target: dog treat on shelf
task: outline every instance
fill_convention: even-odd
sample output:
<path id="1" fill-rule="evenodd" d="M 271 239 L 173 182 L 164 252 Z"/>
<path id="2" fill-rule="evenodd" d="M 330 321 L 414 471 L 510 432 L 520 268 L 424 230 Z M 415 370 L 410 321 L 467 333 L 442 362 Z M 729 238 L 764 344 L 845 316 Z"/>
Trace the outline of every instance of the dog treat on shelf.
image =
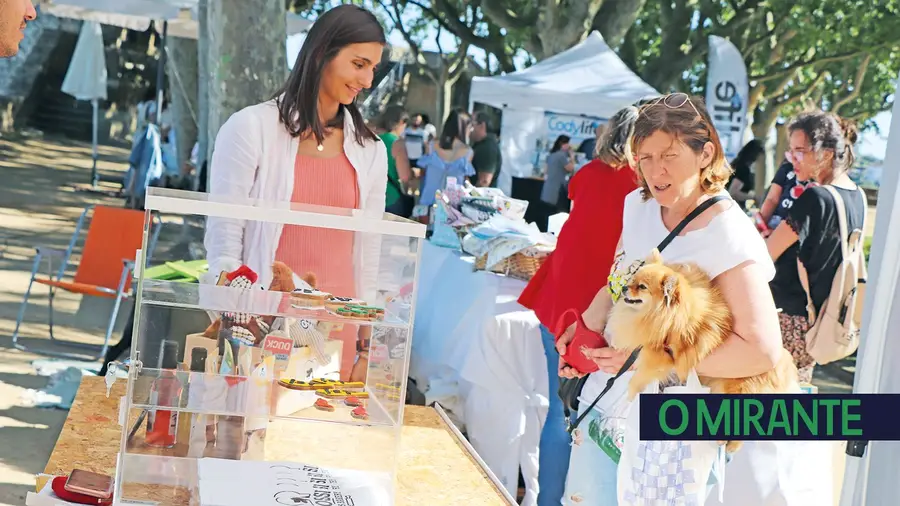
<path id="1" fill-rule="evenodd" d="M 326 400 L 324 399 L 319 399 L 314 403 L 315 408 L 324 411 L 332 412 L 335 411 L 335 407 Z"/>
<path id="2" fill-rule="evenodd" d="M 348 406 L 355 407 L 361 406 L 363 405 L 363 401 L 358 397 L 354 395 L 350 395 L 352 396 L 349 396 L 344 399 L 344 403 Z"/>
<path id="3" fill-rule="evenodd" d="M 332 399 L 344 398 L 352 396 L 359 398 L 368 398 L 368 392 L 351 392 L 347 390 L 330 388 L 324 388 L 326 389 L 317 390 L 316 394 L 321 397 Z"/>
<path id="4" fill-rule="evenodd" d="M 351 411 L 351 416 L 356 419 L 367 420 L 369 417 L 365 407 L 359 406 Z"/>
<path id="5" fill-rule="evenodd" d="M 278 383 L 282 386 L 290 389 L 299 390 L 315 390 L 336 389 L 340 388 L 347 389 L 358 389 L 366 387 L 364 382 L 347 382 L 338 380 L 316 379 L 305 381 L 293 379 L 281 379 Z"/>
<path id="6" fill-rule="evenodd" d="M 323 307 L 327 298 L 332 294 L 314 289 L 303 288 L 299 288 L 292 291 L 291 294 L 292 303 L 297 306 L 302 307 Z"/>
<path id="7" fill-rule="evenodd" d="M 326 301 L 326 305 L 329 309 L 336 310 L 349 304 L 365 306 L 367 302 L 349 297 L 331 296 Z"/>

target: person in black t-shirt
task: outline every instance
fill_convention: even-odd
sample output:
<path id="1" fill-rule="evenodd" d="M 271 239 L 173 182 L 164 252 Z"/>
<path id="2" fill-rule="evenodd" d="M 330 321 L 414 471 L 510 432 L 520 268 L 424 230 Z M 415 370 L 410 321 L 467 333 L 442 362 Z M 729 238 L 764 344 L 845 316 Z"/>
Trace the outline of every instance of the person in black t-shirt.
<path id="1" fill-rule="evenodd" d="M 849 239 L 839 237 L 839 228 L 835 202 L 830 192 L 823 186 L 810 186 L 789 207 L 785 218 L 767 239 L 767 246 L 776 266 L 776 273 L 770 285 L 776 305 L 782 310 L 779 316 L 785 348 L 791 351 L 800 373 L 800 382 L 811 382 L 815 360 L 806 352 L 805 335 L 810 325 L 807 301 L 811 298 L 813 315 L 818 313 L 829 296 L 834 276 L 842 259 L 841 241 Z M 846 210 L 848 230 L 862 227 L 866 211 L 866 202 L 860 190 L 847 174 L 854 163 L 853 147 L 858 135 L 855 126 L 831 113 L 816 111 L 802 114 L 791 123 L 789 156 L 798 180 L 814 180 L 821 184 L 834 187 L 842 199 Z M 803 289 L 798 272 L 798 259 L 809 274 L 809 294 Z"/>
<path id="2" fill-rule="evenodd" d="M 728 192 L 743 210 L 747 200 L 753 198 L 754 178 L 752 166 L 762 154 L 764 151 L 764 145 L 758 140 L 754 139 L 749 142 L 740 150 L 731 163 L 733 174 L 727 185 Z"/>
<path id="3" fill-rule="evenodd" d="M 790 161 L 784 161 L 776 172 L 759 213 L 770 232 L 775 229 L 788 214 L 795 201 L 808 187 L 817 185 L 816 181 L 798 181 L 793 165 Z"/>

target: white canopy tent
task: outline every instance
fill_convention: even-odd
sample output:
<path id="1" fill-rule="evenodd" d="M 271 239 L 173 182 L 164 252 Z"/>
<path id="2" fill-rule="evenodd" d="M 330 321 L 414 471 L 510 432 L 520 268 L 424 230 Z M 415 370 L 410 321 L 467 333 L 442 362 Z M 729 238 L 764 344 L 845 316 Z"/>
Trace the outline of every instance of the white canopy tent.
<path id="1" fill-rule="evenodd" d="M 900 173 L 896 170 L 884 170 L 879 190 L 875 229 L 871 250 L 860 347 L 857 357 L 854 393 L 900 393 L 900 342 L 896 338 L 900 319 L 900 242 L 887 238 L 900 236 L 900 200 L 896 197 L 900 186 Z M 897 504 L 900 496 L 900 482 L 897 478 L 900 465 L 900 442 L 870 441 L 862 457 L 847 456 L 840 506 L 892 506 Z M 895 96 L 884 167 L 900 167 L 900 86 Z M 885 415 L 893 408 L 885 407 Z"/>
<path id="2" fill-rule="evenodd" d="M 563 114 L 584 115 L 607 119 L 622 108 L 643 98 L 660 95 L 626 66 L 605 42 L 600 33 L 594 31 L 582 42 L 566 51 L 519 72 L 498 76 L 473 78 L 470 93 L 470 111 L 475 102 L 490 105 L 503 111 L 501 130 L 502 176 L 521 176 L 531 171 L 530 157 L 537 138 L 541 133 L 545 111 Z"/>

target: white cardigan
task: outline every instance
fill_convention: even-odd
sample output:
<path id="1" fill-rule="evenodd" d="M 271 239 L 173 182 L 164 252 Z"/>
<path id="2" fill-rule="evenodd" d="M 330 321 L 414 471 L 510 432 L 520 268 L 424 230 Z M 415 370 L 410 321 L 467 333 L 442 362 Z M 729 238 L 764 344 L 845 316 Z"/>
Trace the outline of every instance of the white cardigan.
<path id="1" fill-rule="evenodd" d="M 211 164 L 210 198 L 229 200 L 260 199 L 268 205 L 289 206 L 294 186 L 303 182 L 294 180 L 294 169 L 299 140 L 292 137 L 280 122 L 277 104 L 273 100 L 240 110 L 232 115 L 221 128 L 216 138 Z M 282 224 L 209 217 L 204 241 L 211 278 L 217 278 L 220 272 L 233 270 L 244 263 L 259 274 L 259 283 L 268 288 L 272 278 L 272 266 L 282 230 Z M 355 127 L 349 114 L 345 114 L 344 138 L 344 152 L 356 171 L 361 207 L 364 215 L 381 218 L 384 212 L 387 177 L 387 152 L 382 142 L 368 139 L 361 147 L 355 140 Z M 378 267 L 380 256 L 380 237 L 375 234 L 357 234 L 354 243 L 355 278 L 358 297 L 375 302 Z"/>

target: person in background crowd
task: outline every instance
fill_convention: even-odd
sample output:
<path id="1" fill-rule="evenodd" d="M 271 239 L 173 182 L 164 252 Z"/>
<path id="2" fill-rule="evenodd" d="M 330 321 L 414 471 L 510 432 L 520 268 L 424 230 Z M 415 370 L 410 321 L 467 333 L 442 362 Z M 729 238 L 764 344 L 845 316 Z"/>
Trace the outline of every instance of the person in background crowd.
<path id="1" fill-rule="evenodd" d="M 424 153 L 425 145 L 427 144 L 424 120 L 422 114 L 417 114 L 413 116 L 404 133 L 404 141 L 406 146 L 409 159 L 412 166 L 416 166 L 418 160 Z"/>
<path id="2" fill-rule="evenodd" d="M 622 230 L 607 286 L 599 290 L 582 315 L 586 327 L 616 342 L 606 329 L 609 310 L 631 280 L 632 272 L 687 215 L 714 196 L 728 196 L 724 188 L 732 172 L 726 162 L 718 134 L 702 100 L 680 93 L 663 96 L 641 107 L 629 148 L 641 188 L 625 197 Z M 778 336 L 778 315 L 767 284 L 775 272 L 765 244 L 746 215 L 730 198 L 712 204 L 689 223 L 661 254 L 667 263 L 694 263 L 711 277 L 715 286 L 722 292 L 734 318 L 733 334 L 696 368 L 699 375 L 720 378 L 746 378 L 773 369 L 783 349 Z M 572 506 L 616 506 L 617 502 L 617 463 L 600 444 L 608 429 L 614 441 L 623 433 L 618 412 L 626 416 L 630 405 L 626 399 L 627 385 L 634 372 L 625 372 L 593 409 L 590 405 L 619 370 L 629 355 L 627 351 L 606 347 L 584 351 L 601 369 L 585 379 L 578 416 L 585 415 L 580 425 L 575 429 L 563 505 Z M 726 502 L 731 488 L 745 492 L 756 477 L 727 474 L 728 484 L 725 488 Z M 756 442 L 747 441 L 733 459 L 756 459 L 766 454 L 755 446 Z M 574 324 L 557 339 L 557 351 L 563 356 L 573 336 Z M 559 376 L 573 378 L 582 375 L 560 361 Z M 648 460 L 647 465 L 663 465 Z"/>
<path id="3" fill-rule="evenodd" d="M 584 140 L 581 144 L 576 152 L 584 154 L 587 160 L 591 160 L 595 158 L 596 154 L 596 148 L 607 126 L 606 124 L 598 124 L 595 129 L 595 137 Z"/>
<path id="4" fill-rule="evenodd" d="M 385 211 L 401 217 L 409 217 L 412 212 L 412 201 L 405 191 L 403 185 L 410 180 L 412 172 L 406 144 L 402 142 L 396 142 L 407 128 L 408 116 L 404 108 L 398 105 L 393 105 L 386 108 L 375 123 L 375 129 L 385 146 L 388 156 L 388 181 L 386 192 Z"/>
<path id="5" fill-rule="evenodd" d="M 743 210 L 747 200 L 753 198 L 754 178 L 754 173 L 752 166 L 764 152 L 764 144 L 760 141 L 755 139 L 750 141 L 740 150 L 731 163 L 733 174 L 727 185 L 727 189 L 732 198 L 736 201 Z"/>
<path id="6" fill-rule="evenodd" d="M 466 112 L 454 110 L 450 114 L 444 124 L 438 142 L 432 141 L 426 147 L 425 153 L 418 161 L 418 165 L 422 170 L 422 187 L 419 198 L 419 204 L 414 208 L 413 216 L 426 223 L 430 221 L 429 211 L 435 199 L 435 193 L 445 187 L 448 178 L 455 178 L 458 184 L 462 185 L 467 177 L 474 175 L 475 171 L 472 165 L 473 151 L 467 143 L 471 119 Z"/>
<path id="7" fill-rule="evenodd" d="M 471 182 L 477 187 L 496 187 L 502 161 L 499 144 L 495 135 L 491 133 L 492 127 L 489 114 L 480 110 L 473 115 L 472 128 L 470 136 L 474 153 L 472 163 L 476 173 Z"/>
<path id="8" fill-rule="evenodd" d="M 630 105 L 610 118 L 607 134 L 600 138 L 596 157 L 573 175 L 568 188 L 572 206 L 570 215 L 560 231 L 556 248 L 522 292 L 518 303 L 534 311 L 541 323 L 541 334 L 547 363 L 550 405 L 541 434 L 539 453 L 539 485 L 538 506 L 555 506 L 560 504 L 568 468 L 571 440 L 566 428 L 562 403 L 557 393 L 559 386 L 559 355 L 555 347 L 556 337 L 565 329 L 559 327 L 559 317 L 570 308 L 582 313 L 597 292 L 605 285 L 621 229 L 624 197 L 637 188 L 637 180 L 627 161 L 626 151 L 638 114 L 638 108 Z"/>
<path id="9" fill-rule="evenodd" d="M 787 216 L 796 199 L 809 187 L 816 185 L 815 181 L 807 180 L 798 180 L 793 164 L 786 160 L 779 167 L 773 179 L 765 199 L 760 208 L 759 214 L 762 222 L 766 224 L 768 230 L 763 234 L 766 238 Z M 790 158 L 790 152 L 785 152 L 786 157 Z"/>
<path id="10" fill-rule="evenodd" d="M 412 166 L 416 168 L 418 159 L 424 154 L 425 147 L 437 136 L 435 127 L 431 124 L 427 114 L 419 113 L 412 117 L 404 133 L 404 138 L 407 148 L 408 155 Z"/>
<path id="11" fill-rule="evenodd" d="M 807 304 L 810 298 L 817 314 L 830 293 L 834 276 L 841 261 L 841 241 L 849 239 L 839 237 L 839 228 L 834 199 L 825 187 L 813 186 L 804 191 L 794 202 L 784 219 L 767 239 L 767 247 L 776 266 L 776 275 L 770 285 L 776 304 L 781 310 L 779 316 L 784 347 L 792 352 L 802 382 L 811 382 L 815 362 L 806 349 L 805 335 L 809 327 Z M 834 187 L 843 200 L 847 215 L 848 230 L 862 227 L 867 207 L 866 202 L 858 187 L 848 175 L 855 159 L 853 148 L 858 136 L 855 125 L 830 113 L 818 111 L 800 114 L 790 125 L 790 156 L 798 180 L 811 180 Z M 803 289 L 798 272 L 797 260 L 802 263 L 809 276 L 809 294 Z"/>
<path id="12" fill-rule="evenodd" d="M 31 0 L 0 0 L 0 57 L 5 58 L 9 58 L 15 56 L 19 51 L 19 46 L 24 38 L 24 31 L 28 22 L 35 20 L 37 16 L 36 11 Z"/>
<path id="13" fill-rule="evenodd" d="M 362 215 L 381 217 L 384 212 L 388 169 L 387 151 L 378 136 L 367 127 L 357 104 L 359 92 L 372 86 L 375 69 L 381 60 L 386 39 L 381 23 L 370 11 L 355 5 L 343 4 L 320 15 L 310 29 L 287 82 L 271 101 L 244 108 L 231 116 L 218 132 L 211 162 L 210 196 L 215 199 L 258 200 L 361 210 Z M 377 271 L 380 252 L 378 237 L 350 231 L 211 217 L 207 221 L 205 241 L 210 276 L 246 265 L 258 274 L 260 285 L 270 286 L 273 261 L 282 261 L 297 274 L 312 272 L 318 277 L 318 289 L 340 296 L 375 301 Z M 345 324 L 341 331 L 332 332 L 329 338 L 343 341 L 340 379 L 364 380 L 367 367 L 367 344 L 371 328 Z"/>
<path id="14" fill-rule="evenodd" d="M 554 214 L 560 211 L 559 202 L 560 190 L 564 184 L 566 175 L 574 171 L 574 155 L 571 150 L 570 142 L 571 138 L 565 135 L 560 135 L 555 141 L 546 159 L 546 173 L 540 198 L 544 208 L 541 219 L 542 222 Z M 570 210 L 565 208 L 564 213 Z"/>

